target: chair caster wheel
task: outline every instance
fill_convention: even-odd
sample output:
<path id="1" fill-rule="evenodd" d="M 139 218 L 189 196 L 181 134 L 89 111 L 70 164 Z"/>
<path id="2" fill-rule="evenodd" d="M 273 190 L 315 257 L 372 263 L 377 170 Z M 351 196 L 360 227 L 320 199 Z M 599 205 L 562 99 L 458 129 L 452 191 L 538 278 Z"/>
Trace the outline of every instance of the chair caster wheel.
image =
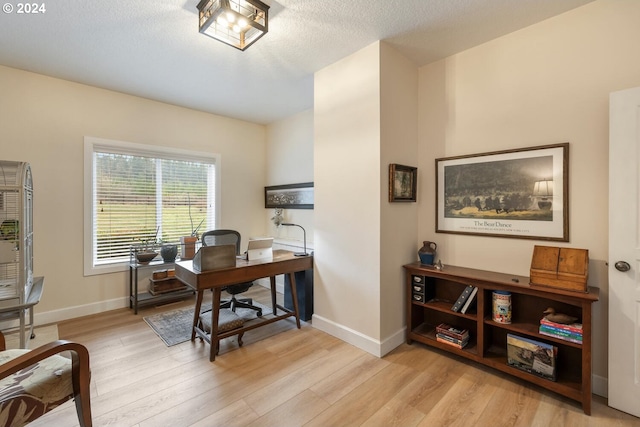
<path id="1" fill-rule="evenodd" d="M 262 317 L 262 311 L 257 311 L 257 317 Z"/>

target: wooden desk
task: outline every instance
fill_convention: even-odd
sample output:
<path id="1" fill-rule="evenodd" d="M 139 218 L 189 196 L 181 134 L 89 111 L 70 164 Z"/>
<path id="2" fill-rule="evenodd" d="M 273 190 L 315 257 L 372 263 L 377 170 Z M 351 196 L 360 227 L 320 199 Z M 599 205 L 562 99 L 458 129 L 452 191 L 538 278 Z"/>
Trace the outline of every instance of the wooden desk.
<path id="1" fill-rule="evenodd" d="M 192 260 L 176 262 L 175 269 L 177 278 L 196 291 L 197 295 L 191 340 L 195 340 L 196 334 L 210 343 L 210 361 L 214 361 L 221 339 L 247 331 L 289 317 L 295 317 L 298 329 L 300 325 L 297 296 L 294 272 L 307 270 L 313 268 L 313 258 L 309 256 L 296 257 L 293 252 L 282 250 L 274 250 L 273 259 L 249 261 L 238 259 L 235 267 L 201 272 L 194 270 Z M 222 333 L 218 333 L 218 322 L 222 289 L 228 285 L 248 282 L 265 277 L 270 277 L 271 297 L 274 317 L 268 320 Z M 288 274 L 295 309 L 290 310 L 276 303 L 276 288 L 275 275 Z M 213 297 L 211 327 L 210 339 L 206 333 L 197 327 L 204 291 L 208 289 L 213 290 Z M 277 309 L 285 313 L 278 316 Z"/>

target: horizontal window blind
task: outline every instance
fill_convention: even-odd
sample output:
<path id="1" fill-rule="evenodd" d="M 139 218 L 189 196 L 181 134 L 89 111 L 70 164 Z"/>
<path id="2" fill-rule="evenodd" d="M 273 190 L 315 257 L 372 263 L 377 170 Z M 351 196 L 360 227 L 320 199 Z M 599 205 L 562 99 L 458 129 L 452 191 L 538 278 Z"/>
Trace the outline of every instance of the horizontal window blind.
<path id="1" fill-rule="evenodd" d="M 164 242 L 178 243 L 181 236 L 187 236 L 212 228 L 215 223 L 215 163 L 210 160 L 199 161 L 180 155 L 172 159 L 170 154 L 126 150 L 95 145 L 93 155 L 93 219 L 92 229 L 93 237 L 93 266 L 128 261 L 131 246 Z"/>

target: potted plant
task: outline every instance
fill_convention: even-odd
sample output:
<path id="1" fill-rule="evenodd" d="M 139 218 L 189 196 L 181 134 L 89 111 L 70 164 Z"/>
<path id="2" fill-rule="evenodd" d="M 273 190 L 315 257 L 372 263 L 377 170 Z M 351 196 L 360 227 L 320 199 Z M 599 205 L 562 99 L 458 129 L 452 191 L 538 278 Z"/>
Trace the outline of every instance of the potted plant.
<path id="1" fill-rule="evenodd" d="M 198 231 L 204 222 L 204 218 L 197 227 L 193 229 L 191 236 L 184 236 L 180 238 L 181 248 L 181 259 L 186 260 L 192 259 L 195 255 L 195 251 L 196 245 L 198 238 Z M 192 226 L 193 228 L 193 221 Z"/>

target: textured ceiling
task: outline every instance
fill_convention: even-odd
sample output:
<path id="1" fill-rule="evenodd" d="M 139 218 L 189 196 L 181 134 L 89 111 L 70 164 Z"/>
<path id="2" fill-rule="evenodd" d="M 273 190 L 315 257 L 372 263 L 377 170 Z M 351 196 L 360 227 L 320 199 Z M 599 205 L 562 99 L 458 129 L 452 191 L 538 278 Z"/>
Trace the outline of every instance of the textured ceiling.
<path id="1" fill-rule="evenodd" d="M 248 121 L 266 124 L 312 107 L 314 72 L 378 40 L 385 40 L 419 66 L 432 62 L 585 4 L 593 0 L 299 0 L 262 1 L 270 5 L 269 33 L 243 52 L 198 33 L 196 0 L 45 0 L 46 12 L 38 14 L 17 14 L 16 0 L 3 0 L 14 7 L 13 13 L 0 13 L 0 64 L 64 79 Z"/>

